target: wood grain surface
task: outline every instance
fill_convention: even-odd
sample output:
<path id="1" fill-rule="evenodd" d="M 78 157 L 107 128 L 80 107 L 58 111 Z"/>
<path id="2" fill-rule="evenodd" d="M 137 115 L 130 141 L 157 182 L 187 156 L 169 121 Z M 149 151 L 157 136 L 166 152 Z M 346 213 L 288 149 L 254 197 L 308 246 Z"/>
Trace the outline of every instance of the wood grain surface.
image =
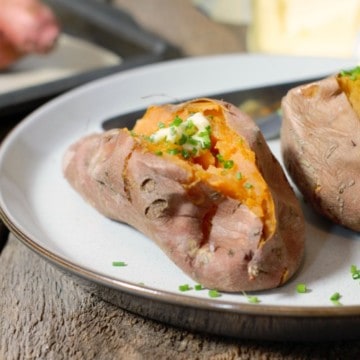
<path id="1" fill-rule="evenodd" d="M 67 275 L 30 250 L 12 235 L 0 255 L 0 360 L 28 359 L 195 359 L 360 359 L 360 340 L 352 342 L 310 343 L 290 343 L 270 342 L 230 339 L 193 333 L 185 330 L 174 328 L 130 313 L 106 302 L 86 290 L 72 277 Z"/>

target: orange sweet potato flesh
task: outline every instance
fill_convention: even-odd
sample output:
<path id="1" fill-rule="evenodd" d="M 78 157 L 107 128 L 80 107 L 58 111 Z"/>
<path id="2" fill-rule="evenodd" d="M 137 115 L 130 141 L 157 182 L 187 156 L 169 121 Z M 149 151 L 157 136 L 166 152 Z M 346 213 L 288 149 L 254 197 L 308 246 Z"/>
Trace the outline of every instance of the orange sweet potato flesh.
<path id="1" fill-rule="evenodd" d="M 282 285 L 295 273 L 301 263 L 304 247 L 304 221 L 300 205 L 279 164 L 270 151 L 261 133 L 253 121 L 236 107 L 228 103 L 212 99 L 197 99 L 180 104 L 154 106 L 149 108 L 142 119 L 138 120 L 133 130 L 118 129 L 85 137 L 70 147 L 64 158 L 64 174 L 68 181 L 84 198 L 104 215 L 116 220 L 127 223 L 141 231 L 154 241 L 189 276 L 206 287 L 224 291 L 245 291 L 269 289 Z M 185 120 L 189 115 L 201 112 L 211 123 L 211 146 L 198 154 L 185 158 L 181 152 L 169 154 L 169 142 L 149 142 L 149 137 L 157 131 L 161 122 L 166 128 L 177 116 Z M 219 156 L 231 160 L 231 166 L 225 167 Z"/>

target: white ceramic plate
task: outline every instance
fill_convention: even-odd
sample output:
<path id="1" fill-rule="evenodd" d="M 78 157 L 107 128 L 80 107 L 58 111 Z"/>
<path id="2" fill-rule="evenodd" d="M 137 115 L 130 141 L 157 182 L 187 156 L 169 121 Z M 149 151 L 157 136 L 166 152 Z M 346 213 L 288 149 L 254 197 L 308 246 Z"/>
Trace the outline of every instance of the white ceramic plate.
<path id="1" fill-rule="evenodd" d="M 8 92 L 17 90 L 32 86 L 38 85 L 61 79 L 80 73 L 103 67 L 117 65 L 121 63 L 122 59 L 117 55 L 106 49 L 81 39 L 63 33 L 59 38 L 56 47 L 50 53 L 42 55 L 29 55 L 20 60 L 9 69 L 5 71 L 0 72 L 0 95 Z"/>
<path id="2" fill-rule="evenodd" d="M 330 224 L 316 216 L 309 208 L 305 207 L 307 222 L 307 238 L 305 262 L 297 275 L 284 287 L 257 293 L 260 304 L 249 304 L 244 294 L 225 294 L 215 299 L 210 299 L 207 291 L 191 291 L 183 293 L 178 290 L 179 285 L 186 284 L 193 286 L 194 282 L 185 275 L 146 237 L 129 227 L 106 219 L 83 201 L 63 179 L 61 166 L 62 156 L 69 145 L 80 137 L 95 131 L 100 131 L 103 120 L 148 106 L 153 103 L 168 102 L 215 93 L 323 76 L 355 65 L 353 60 L 278 57 L 250 55 L 225 55 L 213 57 L 185 59 L 152 65 L 104 78 L 72 91 L 50 102 L 33 113 L 14 130 L 3 143 L 0 152 L 0 203 L 3 219 L 13 232 L 29 246 L 51 261 L 76 274 L 115 289 L 165 303 L 181 304 L 194 309 L 208 309 L 212 313 L 226 312 L 277 317 L 292 316 L 350 316 L 360 318 L 360 282 L 352 279 L 349 268 L 353 264 L 360 267 L 360 238 L 358 234 Z M 305 282 L 310 290 L 307 294 L 298 294 L 295 286 L 300 282 Z M 329 297 L 336 292 L 340 292 L 342 306 L 334 306 Z M 279 141 L 271 141 L 270 146 L 279 159 Z M 112 261 L 124 261 L 128 266 L 119 268 L 112 266 Z"/>

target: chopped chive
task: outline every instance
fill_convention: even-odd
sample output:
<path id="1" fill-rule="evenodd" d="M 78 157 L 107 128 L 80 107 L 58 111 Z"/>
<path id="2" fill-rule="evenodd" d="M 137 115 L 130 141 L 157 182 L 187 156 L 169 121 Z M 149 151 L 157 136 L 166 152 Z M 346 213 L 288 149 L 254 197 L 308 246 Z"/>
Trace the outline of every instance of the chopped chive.
<path id="1" fill-rule="evenodd" d="M 170 133 L 173 137 L 174 136 L 177 134 L 177 129 L 173 126 L 171 126 L 170 129 Z"/>
<path id="2" fill-rule="evenodd" d="M 342 76 L 346 76 L 350 77 L 351 80 L 356 80 L 358 76 L 359 74 L 360 76 L 360 66 L 356 66 L 355 68 L 348 70 L 344 70 L 340 71 L 339 75 Z"/>
<path id="3" fill-rule="evenodd" d="M 249 303 L 254 303 L 252 304 L 259 303 L 261 302 L 259 298 L 257 296 L 253 296 L 247 295 L 245 291 L 242 292 L 243 294 L 247 299 Z"/>
<path id="4" fill-rule="evenodd" d="M 194 287 L 195 290 L 198 291 L 203 290 L 204 289 L 202 285 L 200 284 L 196 284 Z"/>
<path id="5" fill-rule="evenodd" d="M 356 265 L 351 265 L 350 270 L 351 274 L 353 279 L 356 280 L 360 279 L 360 269 L 358 269 Z"/>
<path id="6" fill-rule="evenodd" d="M 112 266 L 117 267 L 123 267 L 128 265 L 124 262 L 122 261 L 121 261 L 113 261 L 112 264 Z"/>
<path id="7" fill-rule="evenodd" d="M 214 298 L 220 297 L 221 295 L 218 291 L 214 289 L 210 289 L 208 293 L 209 297 Z"/>
<path id="8" fill-rule="evenodd" d="M 178 142 L 179 145 L 184 145 L 187 141 L 188 137 L 184 134 L 182 134 Z"/>
<path id="9" fill-rule="evenodd" d="M 168 148 L 167 153 L 171 155 L 175 155 L 179 153 L 179 149 L 175 148 L 173 149 L 169 149 Z"/>
<path id="10" fill-rule="evenodd" d="M 224 161 L 224 159 L 222 155 L 221 154 L 217 154 L 216 157 L 220 163 L 223 163 Z"/>
<path id="11" fill-rule="evenodd" d="M 299 283 L 298 285 L 297 283 L 296 290 L 298 293 L 306 293 L 308 289 L 307 288 L 306 284 L 302 283 Z"/>
<path id="12" fill-rule="evenodd" d="M 187 150 L 183 149 L 181 152 L 183 157 L 186 159 L 188 159 L 190 156 L 189 152 Z"/>
<path id="13" fill-rule="evenodd" d="M 330 298 L 331 302 L 335 305 L 342 305 L 339 300 L 340 300 L 341 296 L 341 294 L 337 292 L 335 292 Z"/>
<path id="14" fill-rule="evenodd" d="M 236 174 L 236 178 L 237 180 L 241 180 L 243 176 L 241 172 L 237 172 Z"/>
<path id="15" fill-rule="evenodd" d="M 260 303 L 260 301 L 258 297 L 256 296 L 247 296 L 248 302 L 251 303 L 255 304 L 256 303 Z"/>
<path id="16" fill-rule="evenodd" d="M 158 128 L 160 129 L 165 128 L 165 124 L 163 122 L 159 122 L 158 124 Z"/>
<path id="17" fill-rule="evenodd" d="M 233 167 L 234 163 L 234 161 L 232 160 L 228 160 L 224 162 L 224 168 L 227 169 L 231 169 Z"/>
<path id="18" fill-rule="evenodd" d="M 195 146 L 199 144 L 199 141 L 195 139 L 194 139 L 191 137 L 188 138 L 188 143 L 192 145 L 196 145 Z"/>
<path id="19" fill-rule="evenodd" d="M 205 149 L 210 149 L 211 145 L 211 141 L 209 140 L 207 141 L 203 141 L 201 145 L 202 148 Z"/>
<path id="20" fill-rule="evenodd" d="M 188 284 L 184 284 L 179 286 L 179 291 L 184 292 L 192 290 L 192 289 Z"/>
<path id="21" fill-rule="evenodd" d="M 170 125 L 170 126 L 174 126 L 178 127 L 183 121 L 177 114 L 176 116 Z"/>
<path id="22" fill-rule="evenodd" d="M 157 150 L 156 152 L 155 150 L 155 155 L 160 156 L 164 155 L 163 154 L 163 152 L 159 150 Z"/>
<path id="23" fill-rule="evenodd" d="M 246 189 L 250 189 L 253 188 L 253 185 L 249 183 L 245 183 L 244 186 Z"/>

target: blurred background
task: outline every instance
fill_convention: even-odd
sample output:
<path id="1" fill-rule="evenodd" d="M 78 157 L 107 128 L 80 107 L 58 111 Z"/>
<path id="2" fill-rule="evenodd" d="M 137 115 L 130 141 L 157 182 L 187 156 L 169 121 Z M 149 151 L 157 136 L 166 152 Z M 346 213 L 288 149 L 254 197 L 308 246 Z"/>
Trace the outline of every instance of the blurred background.
<path id="1" fill-rule="evenodd" d="M 147 64 L 180 58 L 235 53 L 259 53 L 264 54 L 338 57 L 343 58 L 360 57 L 360 0 L 166 0 L 22 0 L 15 2 L 11 0 L 0 0 L 0 112 L 3 125 L 7 119 L 19 119 L 46 101 L 70 89 L 100 77 Z M 45 41 L 52 42 L 43 36 L 51 31 L 35 30 L 37 21 L 49 26 L 52 21 L 56 21 L 59 33 L 53 44 L 45 51 Z M 33 8 L 37 3 L 49 8 L 56 20 L 50 20 L 43 14 L 39 16 L 40 11 L 20 11 L 30 4 Z M 29 48 L 28 44 L 37 42 L 37 37 L 43 49 Z M 31 41 L 26 38 L 33 34 Z"/>

